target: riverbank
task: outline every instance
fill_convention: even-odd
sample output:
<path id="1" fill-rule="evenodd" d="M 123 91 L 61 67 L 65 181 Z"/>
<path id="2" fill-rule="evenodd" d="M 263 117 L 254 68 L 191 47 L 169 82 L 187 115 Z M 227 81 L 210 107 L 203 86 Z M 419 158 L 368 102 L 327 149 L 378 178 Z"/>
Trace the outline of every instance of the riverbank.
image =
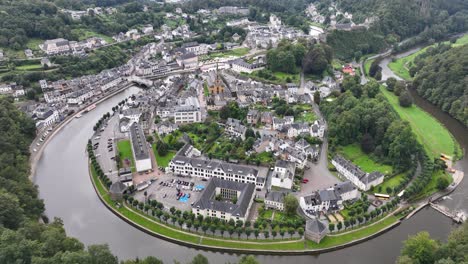
<path id="1" fill-rule="evenodd" d="M 403 120 L 408 121 L 419 142 L 423 145 L 428 154 L 433 158 L 440 157 L 441 152 L 442 153 L 449 155 L 456 159 L 461 157 L 461 149 L 459 144 L 445 127 L 433 117 L 431 115 L 415 105 L 408 107 L 401 107 L 397 97 L 383 86 L 380 86 L 380 91 L 398 114 Z"/>
<path id="2" fill-rule="evenodd" d="M 309 254 L 311 255 L 334 251 L 364 242 L 382 234 L 392 229 L 400 224 L 401 220 L 393 216 L 385 217 L 378 221 L 368 226 L 348 232 L 342 235 L 326 236 L 319 244 L 305 239 L 293 240 L 266 241 L 260 240 L 244 240 L 226 239 L 206 236 L 174 228 L 131 207 L 125 204 L 116 203 L 111 200 L 106 187 L 101 181 L 92 167 L 88 164 L 88 169 L 90 178 L 96 193 L 101 202 L 115 215 L 134 227 L 150 235 L 181 245 L 197 249 L 208 250 L 212 250 L 231 253 L 254 254 L 279 255 L 302 255 Z"/>
<path id="3" fill-rule="evenodd" d="M 77 115 L 85 113 L 86 110 L 90 105 L 95 104 L 97 105 L 118 94 L 124 91 L 130 87 L 135 86 L 131 83 L 130 83 L 118 88 L 111 93 L 106 95 L 95 102 L 88 103 L 88 104 L 82 107 L 82 110 L 78 111 L 67 117 L 50 131 L 50 135 L 45 139 L 39 147 L 36 147 L 36 143 L 37 143 L 41 135 L 37 135 L 35 139 L 32 141 L 30 149 L 36 148 L 37 151 L 31 151 L 30 162 L 30 174 L 29 179 L 34 182 L 34 176 L 36 172 L 37 164 L 41 157 L 46 146 L 60 130 L 73 120 Z"/>

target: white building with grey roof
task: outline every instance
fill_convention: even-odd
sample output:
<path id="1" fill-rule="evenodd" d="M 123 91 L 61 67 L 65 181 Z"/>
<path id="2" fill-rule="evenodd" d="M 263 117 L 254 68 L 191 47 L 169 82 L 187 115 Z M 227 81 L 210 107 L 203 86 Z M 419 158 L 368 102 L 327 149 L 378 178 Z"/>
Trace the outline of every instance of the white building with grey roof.
<path id="1" fill-rule="evenodd" d="M 146 138 L 144 134 L 142 129 L 139 124 L 135 122 L 130 127 L 130 137 L 133 154 L 135 162 L 135 165 L 137 172 L 142 172 L 147 171 L 152 169 L 152 165 L 151 158 L 149 154 L 148 147 L 146 143 Z"/>
<path id="2" fill-rule="evenodd" d="M 273 186 L 286 189 L 291 189 L 293 185 L 296 166 L 296 164 L 295 163 L 283 160 L 278 160 L 275 164 L 274 170 L 271 176 L 271 186 Z"/>
<path id="3" fill-rule="evenodd" d="M 229 181 L 216 178 L 212 178 L 204 190 L 198 201 L 195 202 L 192 206 L 192 212 L 196 215 L 202 215 L 205 217 L 217 218 L 228 221 L 232 219 L 235 220 L 246 221 L 253 201 L 255 188 L 255 184 Z"/>
<path id="4" fill-rule="evenodd" d="M 376 186 L 380 184 L 384 181 L 384 176 L 381 172 L 376 171 L 369 173 L 364 172 L 364 171 L 350 161 L 339 155 L 337 155 L 332 159 L 332 163 L 340 174 L 350 181 L 361 190 L 368 191 L 371 187 Z"/>

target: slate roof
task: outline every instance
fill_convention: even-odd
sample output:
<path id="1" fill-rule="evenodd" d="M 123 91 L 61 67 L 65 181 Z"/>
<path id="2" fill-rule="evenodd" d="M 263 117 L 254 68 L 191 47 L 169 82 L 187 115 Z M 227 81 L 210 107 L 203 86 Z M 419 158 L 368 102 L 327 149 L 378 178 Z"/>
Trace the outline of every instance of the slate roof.
<path id="1" fill-rule="evenodd" d="M 146 144 L 146 139 L 141 128 L 139 124 L 135 122 L 130 127 L 130 137 L 133 148 L 133 150 L 136 160 L 141 160 L 150 158 L 149 157 L 149 155 L 148 150 Z"/>
<path id="2" fill-rule="evenodd" d="M 265 200 L 277 202 L 282 203 L 284 202 L 284 198 L 287 194 L 286 192 L 276 191 L 271 191 L 266 194 Z"/>
<path id="3" fill-rule="evenodd" d="M 251 167 L 218 161 L 201 159 L 199 158 L 191 158 L 177 155 L 173 158 L 172 162 L 180 165 L 189 163 L 193 167 L 198 167 L 202 168 L 206 170 L 211 170 L 220 169 L 227 173 L 231 173 L 246 176 L 250 174 L 254 175 L 254 177 L 258 177 L 258 170 Z"/>
<path id="4" fill-rule="evenodd" d="M 198 201 L 193 204 L 192 208 L 207 209 L 229 213 L 234 216 L 244 217 L 246 215 L 249 205 L 254 193 L 255 185 L 253 184 L 243 183 L 224 180 L 216 178 L 212 178 L 208 184 L 200 197 Z M 217 188 L 227 189 L 239 191 L 240 193 L 236 204 L 224 201 L 219 201 L 215 200 L 215 193 Z"/>
<path id="5" fill-rule="evenodd" d="M 125 192 L 127 189 L 127 187 L 122 182 L 118 181 L 117 181 L 110 186 L 109 191 L 111 193 L 117 194 L 121 194 Z"/>
<path id="6" fill-rule="evenodd" d="M 319 220 L 314 218 L 306 221 L 306 230 L 310 231 L 317 234 L 321 234 L 327 230 L 327 226 L 322 222 Z"/>

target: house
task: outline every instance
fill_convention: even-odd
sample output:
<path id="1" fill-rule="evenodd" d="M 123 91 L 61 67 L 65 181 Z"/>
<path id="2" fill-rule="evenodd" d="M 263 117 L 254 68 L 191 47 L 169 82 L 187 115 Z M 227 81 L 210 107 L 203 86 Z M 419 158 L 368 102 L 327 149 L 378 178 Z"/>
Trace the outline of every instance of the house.
<path id="1" fill-rule="evenodd" d="M 36 128 L 38 128 L 38 130 L 43 130 L 59 121 L 60 117 L 58 111 L 49 107 L 41 107 L 43 106 L 39 107 L 33 111 L 33 118 L 36 122 Z"/>
<path id="2" fill-rule="evenodd" d="M 291 189 L 293 185 L 294 177 L 295 173 L 296 165 L 292 162 L 281 160 L 277 160 L 275 164 L 274 170 L 271 176 L 271 186 L 279 187 L 282 188 L 287 189 Z"/>
<path id="3" fill-rule="evenodd" d="M 273 129 L 275 130 L 279 130 L 283 128 L 283 126 L 287 125 L 291 125 L 294 121 L 294 117 L 292 116 L 285 116 L 284 118 L 280 118 L 276 117 L 273 118 Z"/>
<path id="4" fill-rule="evenodd" d="M 229 181 L 216 178 L 212 178 L 197 201 L 192 206 L 192 213 L 197 216 L 201 215 L 205 218 L 216 218 L 227 221 L 231 220 L 238 221 L 245 221 L 248 217 L 251 206 L 253 202 L 253 197 L 255 189 L 255 185 L 250 183 L 245 183 Z"/>
<path id="5" fill-rule="evenodd" d="M 368 191 L 371 187 L 376 186 L 382 183 L 384 179 L 384 175 L 378 171 L 367 173 L 362 170 L 357 166 L 351 162 L 339 155 L 337 155 L 332 159 L 332 163 L 340 174 L 350 181 L 361 190 Z"/>
<path id="6" fill-rule="evenodd" d="M 84 90 L 80 90 L 70 93 L 67 97 L 67 103 L 70 105 L 80 105 L 84 103 L 87 99 L 91 98 L 94 94 L 94 90 L 90 89 L 91 90 L 86 90 L 82 89 Z"/>
<path id="7" fill-rule="evenodd" d="M 209 71 L 207 79 L 207 84 L 208 90 L 210 95 L 223 94 L 226 88 L 226 87 L 224 83 L 220 77 L 219 79 L 219 75 L 218 72 Z"/>
<path id="8" fill-rule="evenodd" d="M 326 224 L 320 220 L 315 218 L 306 221 L 305 235 L 306 239 L 308 239 L 318 243 L 325 237 L 328 232 L 328 228 Z"/>
<path id="9" fill-rule="evenodd" d="M 270 112 L 262 112 L 261 117 L 261 123 L 265 125 L 265 127 L 271 127 L 273 123 L 273 114 Z"/>
<path id="10" fill-rule="evenodd" d="M 349 64 L 344 66 L 343 65 L 342 71 L 345 75 L 346 74 L 353 76 L 355 75 L 355 71 L 353 67 L 351 67 L 353 66 Z"/>
<path id="11" fill-rule="evenodd" d="M 272 209 L 280 211 L 284 211 L 284 198 L 287 194 L 287 192 L 281 191 L 271 191 L 266 193 L 264 201 L 265 207 L 265 209 Z"/>
<path id="12" fill-rule="evenodd" d="M 31 58 L 34 57 L 32 50 L 28 49 L 27 48 L 24 52 L 24 53 L 27 58 Z"/>
<path id="13" fill-rule="evenodd" d="M 326 189 L 316 191 L 309 195 L 304 196 L 299 198 L 299 204 L 304 213 L 309 216 L 314 216 L 321 212 L 333 212 L 344 209 L 343 202 L 348 201 L 354 201 L 360 198 L 361 194 L 357 188 L 350 182 L 346 181 L 347 182 L 342 182 L 331 187 Z"/>
<path id="14" fill-rule="evenodd" d="M 42 67 L 51 67 L 52 65 L 52 64 L 48 58 L 45 57 L 41 59 L 41 63 L 40 61 Z"/>
<path id="15" fill-rule="evenodd" d="M 247 123 L 250 124 L 257 124 L 260 115 L 259 111 L 255 109 L 252 109 L 248 111 L 247 116 Z"/>
<path id="16" fill-rule="evenodd" d="M 225 133 L 233 137 L 239 137 L 244 140 L 245 138 L 245 134 L 247 129 L 242 123 L 240 120 L 231 118 L 228 118 L 227 122 L 226 123 Z"/>
<path id="17" fill-rule="evenodd" d="M 310 127 L 310 134 L 312 137 L 316 137 L 320 139 L 323 139 L 325 131 L 325 126 L 322 121 L 316 120 Z"/>
<path id="18" fill-rule="evenodd" d="M 151 158 L 149 154 L 148 147 L 146 142 L 146 138 L 139 124 L 136 122 L 130 126 L 130 138 L 132 149 L 133 154 L 135 162 L 135 165 L 137 172 L 142 172 L 147 171 L 152 169 L 152 163 Z"/>
<path id="19" fill-rule="evenodd" d="M 147 35 L 153 33 L 154 30 L 152 25 L 148 24 L 150 25 L 145 25 L 142 29 L 143 34 Z"/>
<path id="20" fill-rule="evenodd" d="M 157 133 L 162 136 L 173 132 L 174 131 L 178 129 L 178 125 L 176 124 L 174 124 L 168 121 L 163 121 L 159 123 L 157 123 L 155 128 Z"/>

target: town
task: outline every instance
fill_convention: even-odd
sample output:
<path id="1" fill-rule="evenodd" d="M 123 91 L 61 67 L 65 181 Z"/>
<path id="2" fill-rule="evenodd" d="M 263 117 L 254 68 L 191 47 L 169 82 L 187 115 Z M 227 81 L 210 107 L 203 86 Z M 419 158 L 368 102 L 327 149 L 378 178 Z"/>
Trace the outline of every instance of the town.
<path id="1" fill-rule="evenodd" d="M 61 33 L 35 37 L 20 45 L 0 49 L 0 100 L 9 100 L 20 110 L 35 137 L 28 142 L 32 175 L 50 153 L 45 148 L 63 128 L 86 124 L 86 147 L 82 141 L 76 164 L 86 164 L 86 178 L 101 202 L 99 210 L 108 210 L 134 227 L 161 239 L 202 250 L 211 249 L 234 253 L 275 253 L 283 251 L 289 254 L 326 252 L 366 241 L 393 229 L 425 207 L 431 207 L 456 223 L 466 222 L 466 212 L 443 202 L 462 181 L 464 174 L 457 163 L 464 157 L 463 145 L 418 102 L 443 92 L 421 92 L 427 83 L 420 75 L 435 63 L 429 56 L 465 46 L 466 36 L 455 30 L 453 35 L 439 36 L 427 27 L 430 47 L 419 49 L 425 34 L 405 39 L 394 32 L 385 32 L 386 13 L 360 12 L 339 1 L 309 1 L 293 4 L 301 7 L 300 14 L 279 12 L 283 4 L 273 3 L 271 8 L 237 1 L 210 3 L 195 1 L 172 0 L 168 1 L 137 1 L 129 3 L 75 4 L 52 9 L 66 23 Z M 463 122 L 461 100 L 441 107 L 445 113 Z M 417 0 L 423 17 L 427 7 L 424 0 Z M 51 215 L 42 214 L 41 221 L 47 224 Z"/>

